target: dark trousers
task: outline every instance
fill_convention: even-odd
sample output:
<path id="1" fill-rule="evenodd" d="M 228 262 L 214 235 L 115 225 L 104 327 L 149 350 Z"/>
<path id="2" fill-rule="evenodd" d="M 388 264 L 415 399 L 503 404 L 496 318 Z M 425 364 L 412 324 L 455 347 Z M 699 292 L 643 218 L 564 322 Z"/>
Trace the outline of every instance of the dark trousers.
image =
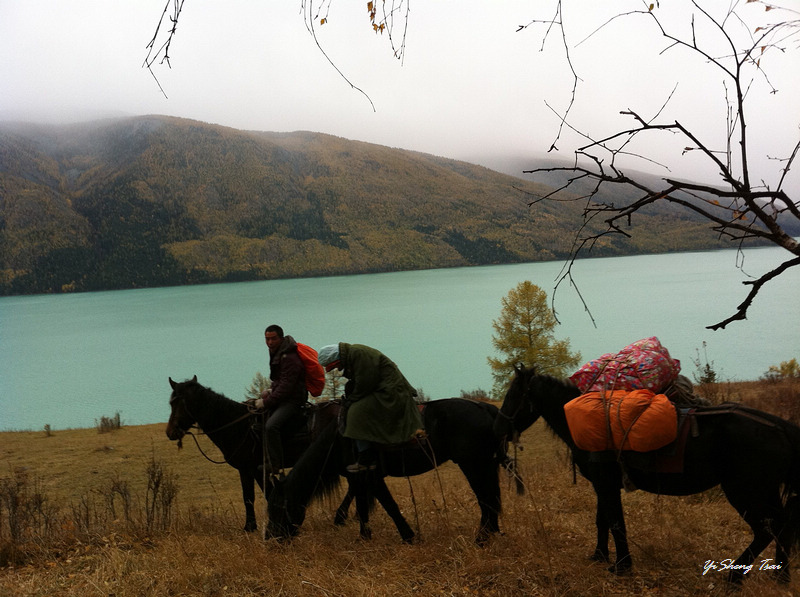
<path id="1" fill-rule="evenodd" d="M 269 416 L 264 427 L 264 432 L 266 437 L 267 455 L 267 468 L 275 472 L 284 467 L 283 457 L 282 434 L 286 428 L 291 426 L 297 418 L 302 417 L 302 410 L 299 405 L 292 403 L 285 403 L 278 406 Z"/>

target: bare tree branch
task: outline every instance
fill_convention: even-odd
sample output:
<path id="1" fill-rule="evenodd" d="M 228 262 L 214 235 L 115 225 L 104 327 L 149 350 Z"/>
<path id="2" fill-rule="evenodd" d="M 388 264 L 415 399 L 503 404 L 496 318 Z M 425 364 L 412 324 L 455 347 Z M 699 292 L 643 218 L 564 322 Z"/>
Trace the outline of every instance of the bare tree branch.
<path id="1" fill-rule="evenodd" d="M 627 230 L 638 211 L 658 202 L 668 202 L 695 213 L 709 222 L 711 230 L 738 243 L 753 240 L 784 248 L 795 257 L 750 284 L 752 288 L 733 316 L 709 328 L 720 329 L 733 321 L 745 319 L 747 310 L 762 287 L 800 261 L 800 244 L 786 232 L 784 224 L 789 217 L 795 225 L 800 224 L 800 205 L 783 190 L 786 177 L 800 150 L 799 140 L 782 168 L 776 190 L 770 190 L 766 184 L 754 188 L 751 178 L 747 101 L 755 77 L 764 80 L 773 94 L 777 92 L 762 64 L 764 57 L 771 52 L 785 52 L 787 44 L 800 44 L 800 19 L 791 18 L 750 30 L 738 13 L 740 2 L 733 1 L 722 18 L 718 19 L 693 0 L 689 32 L 684 36 L 673 33 L 663 25 L 657 6 L 644 2 L 644 10 L 621 13 L 605 22 L 577 45 L 583 44 L 599 31 L 620 18 L 646 16 L 667 43 L 661 54 L 684 48 L 703 62 L 716 68 L 722 75 L 726 105 L 727 143 L 724 149 L 714 148 L 678 121 L 658 122 L 676 90 L 676 85 L 654 117 L 647 119 L 631 108 L 620 113 L 633 118 L 634 126 L 597 139 L 571 125 L 568 118 L 574 105 L 577 76 L 573 71 L 573 92 L 557 127 L 556 142 L 567 128 L 586 139 L 586 143 L 574 150 L 575 161 L 572 166 L 532 169 L 525 173 L 562 172 L 573 174 L 560 187 L 545 195 L 533 197 L 528 205 L 547 200 L 584 200 L 583 222 L 577 231 L 569 259 L 556 282 L 556 289 L 566 280 L 577 289 L 572 273 L 572 265 L 577 257 L 594 246 L 600 238 L 611 234 L 632 235 Z M 620 157 L 633 157 L 655 163 L 651 158 L 628 150 L 635 137 L 669 134 L 686 140 L 683 153 L 697 151 L 720 172 L 721 186 L 690 183 L 672 178 L 662 178 L 663 185 L 655 185 L 626 175 L 620 167 Z M 639 191 L 637 198 L 618 204 L 600 199 L 600 190 L 608 185 L 622 185 Z M 548 21 L 534 21 L 530 23 L 548 23 L 548 36 L 553 28 L 560 28 L 567 55 L 570 49 L 563 21 L 562 4 L 559 0 L 555 17 Z M 722 47 L 714 47 L 705 32 L 701 35 L 696 18 L 719 35 Z M 578 182 L 594 181 L 591 191 L 566 196 Z M 756 0 L 750 0 L 764 5 L 770 12 L 782 9 Z M 740 41 L 742 31 L 746 32 L 746 41 Z M 582 296 L 577 292 L 585 308 L 589 310 Z M 783 13 L 797 15 L 796 10 Z"/>
<path id="2" fill-rule="evenodd" d="M 159 89 L 166 98 L 167 96 L 153 70 L 153 66 L 157 60 L 159 64 L 165 64 L 171 68 L 169 57 L 169 51 L 173 40 L 176 33 L 178 21 L 183 7 L 183 0 L 167 0 L 163 11 L 159 20 L 154 34 L 151 40 L 146 47 L 148 51 L 143 65 L 151 74 L 158 85 Z M 157 46 L 162 25 L 165 23 L 165 17 L 168 17 L 171 25 L 166 38 L 160 45 Z M 168 15 L 171 4 L 172 6 L 172 13 Z"/>
<path id="3" fill-rule="evenodd" d="M 402 62 L 404 58 L 407 30 L 410 13 L 409 0 L 391 0 L 387 6 L 386 0 L 368 0 L 367 5 L 368 15 L 372 29 L 379 34 L 386 33 L 395 58 Z M 154 35 L 146 47 L 147 53 L 143 65 L 150 72 L 163 95 L 168 97 L 153 69 L 155 65 L 165 64 L 171 69 L 169 51 L 176 34 L 178 22 L 183 8 L 184 0 L 166 0 L 165 6 L 157 25 Z M 317 34 L 317 25 L 326 25 L 333 0 L 300 0 L 300 5 L 305 25 L 319 51 L 338 74 L 351 88 L 364 96 L 376 112 L 374 103 L 368 94 L 350 80 L 331 58 L 325 50 Z M 172 25 L 165 34 L 161 27 L 167 23 L 167 18 Z M 399 36 L 394 35 L 395 27 L 398 23 L 402 28 Z M 382 16 L 378 17 L 379 9 Z M 167 37 L 162 41 L 163 34 Z"/>
<path id="4" fill-rule="evenodd" d="M 752 285 L 752 288 L 743 302 L 738 306 L 735 314 L 716 324 L 706 327 L 711 330 L 724 329 L 730 322 L 746 319 L 747 311 L 751 304 L 763 285 L 767 282 L 775 278 L 790 268 L 795 266 L 800 265 L 800 257 L 787 261 L 754 281 L 746 281 L 742 284 Z"/>
<path id="5" fill-rule="evenodd" d="M 338 67 L 323 48 L 317 35 L 315 23 L 318 21 L 324 24 L 327 20 L 327 16 L 320 19 L 320 12 L 315 12 L 313 0 L 303 0 L 301 4 L 303 11 L 304 22 L 307 29 L 311 35 L 315 44 L 322 55 L 340 76 L 351 88 L 360 93 L 367 99 L 374 113 L 376 110 L 375 106 L 370 97 L 366 92 L 354 84 L 350 80 Z M 320 4 L 327 9 L 331 0 L 325 0 Z"/>

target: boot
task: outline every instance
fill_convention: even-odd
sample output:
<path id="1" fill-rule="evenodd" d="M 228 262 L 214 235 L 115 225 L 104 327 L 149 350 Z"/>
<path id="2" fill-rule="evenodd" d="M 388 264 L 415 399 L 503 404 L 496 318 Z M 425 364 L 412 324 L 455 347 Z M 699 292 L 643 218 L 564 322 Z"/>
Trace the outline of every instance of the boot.
<path id="1" fill-rule="evenodd" d="M 345 467 L 348 473 L 356 473 L 375 470 L 377 467 L 375 455 L 374 451 L 370 449 L 358 452 L 358 461 Z"/>

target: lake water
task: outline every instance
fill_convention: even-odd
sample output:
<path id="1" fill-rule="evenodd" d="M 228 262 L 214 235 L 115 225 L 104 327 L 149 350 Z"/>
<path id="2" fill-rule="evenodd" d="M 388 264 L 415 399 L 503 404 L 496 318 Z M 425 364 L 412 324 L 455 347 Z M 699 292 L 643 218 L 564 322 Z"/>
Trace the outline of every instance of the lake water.
<path id="1" fill-rule="evenodd" d="M 530 280 L 551 294 L 563 262 L 514 265 L 76 294 L 0 298 L 0 430 L 93 427 L 98 419 L 119 412 L 125 425 L 161 422 L 168 418 L 169 377 L 180 381 L 196 374 L 201 383 L 240 401 L 257 371 L 268 374 L 267 352 L 262 333 L 267 324 L 278 323 L 299 341 L 316 347 L 341 341 L 375 346 L 394 359 L 411 383 L 433 399 L 460 395 L 461 390 L 491 389 L 492 379 L 486 358 L 492 354 L 492 321 L 500 314 L 501 300 L 519 281 Z M 790 270 L 762 289 L 749 313 L 749 319 L 715 332 L 704 328 L 731 315 L 747 293 L 735 251 L 710 252 L 581 260 L 573 268 L 574 276 L 598 326 L 594 327 L 572 287 L 563 284 L 555 297 L 560 324 L 556 337 L 570 339 L 573 350 L 580 350 L 584 361 L 644 337 L 656 335 L 692 378 L 693 362 L 705 343 L 707 356 L 723 379 L 740 380 L 756 379 L 772 365 L 800 356 L 800 271 Z M 789 255 L 779 248 L 748 249 L 743 269 L 752 275 L 760 275 Z"/>

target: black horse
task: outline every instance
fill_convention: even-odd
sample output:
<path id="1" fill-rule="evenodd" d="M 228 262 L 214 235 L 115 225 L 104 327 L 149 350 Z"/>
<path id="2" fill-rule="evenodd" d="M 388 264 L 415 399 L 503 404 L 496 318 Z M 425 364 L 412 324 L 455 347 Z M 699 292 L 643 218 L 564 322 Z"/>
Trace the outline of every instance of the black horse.
<path id="1" fill-rule="evenodd" d="M 263 493 L 265 480 L 262 467 L 264 458 L 262 436 L 254 427 L 260 420 L 260 415 L 251 412 L 247 404 L 234 401 L 198 383 L 196 375 L 191 380 L 176 382 L 169 378 L 172 391 L 169 404 L 171 411 L 166 430 L 167 437 L 171 440 L 181 440 L 191 427 L 198 426 L 222 452 L 225 462 L 239 471 L 246 516 L 245 531 L 255 531 L 257 527 L 254 505 L 255 497 L 254 483 L 258 483 Z M 294 464 L 316 435 L 338 417 L 339 401 L 327 401 L 307 407 L 306 421 L 299 420 L 293 434 L 284 440 L 284 465 L 288 467 Z M 345 521 L 352 497 L 349 492 L 336 513 L 336 523 Z M 274 479 L 267 478 L 266 482 L 269 487 Z"/>
<path id="2" fill-rule="evenodd" d="M 685 444 L 680 440 L 656 453 L 638 454 L 623 452 L 608 458 L 576 448 L 570 433 L 563 406 L 582 392 L 571 382 L 536 373 L 534 369 L 518 368 L 494 426 L 498 436 L 517 434 L 528 428 L 541 416 L 552 430 L 567 444 L 582 475 L 591 482 L 597 497 L 596 525 L 597 543 L 592 559 L 609 562 L 608 536 L 610 531 L 616 545 L 616 562 L 609 570 L 619 573 L 627 572 L 632 565 L 627 539 L 620 493 L 624 473 L 637 489 L 664 495 L 691 495 L 720 485 L 730 503 L 752 529 L 754 539 L 729 569 L 729 581 L 740 582 L 755 559 L 774 539 L 776 543 L 776 562 L 779 582 L 789 582 L 789 553 L 800 525 L 800 501 L 797 496 L 800 485 L 800 428 L 778 417 L 734 403 L 713 407 L 698 407 L 685 423 L 694 431 L 685 435 Z M 658 465 L 658 458 L 674 453 L 683 450 L 682 468 L 665 473 Z"/>
<path id="3" fill-rule="evenodd" d="M 426 438 L 398 446 L 384 447 L 380 450 L 377 471 L 350 475 L 351 483 L 350 490 L 358 496 L 373 495 L 382 503 L 400 531 L 404 541 L 411 542 L 414 536 L 412 529 L 403 523 L 399 510 L 386 508 L 386 503 L 394 503 L 384 480 L 385 476 L 401 477 L 418 475 L 433 470 L 437 465 L 451 460 L 459 466 L 477 498 L 481 513 L 480 524 L 476 540 L 481 545 L 493 534 L 499 532 L 498 515 L 501 510 L 501 498 L 498 474 L 500 463 L 509 466 L 505 442 L 496 439 L 492 429 L 499 410 L 490 404 L 455 398 L 426 402 L 422 414 Z M 336 425 L 331 425 L 312 444 L 297 462 L 285 480 L 275 485 L 269 500 L 269 520 L 267 534 L 280 539 L 289 538 L 297 533 L 304 519 L 307 505 L 315 498 L 329 494 L 338 487 L 342 475 L 346 475 L 345 466 L 355 460 L 354 443 L 340 434 Z M 368 514 L 359 510 L 362 537 L 369 538 Z M 522 484 L 517 477 L 517 491 L 522 492 Z"/>

